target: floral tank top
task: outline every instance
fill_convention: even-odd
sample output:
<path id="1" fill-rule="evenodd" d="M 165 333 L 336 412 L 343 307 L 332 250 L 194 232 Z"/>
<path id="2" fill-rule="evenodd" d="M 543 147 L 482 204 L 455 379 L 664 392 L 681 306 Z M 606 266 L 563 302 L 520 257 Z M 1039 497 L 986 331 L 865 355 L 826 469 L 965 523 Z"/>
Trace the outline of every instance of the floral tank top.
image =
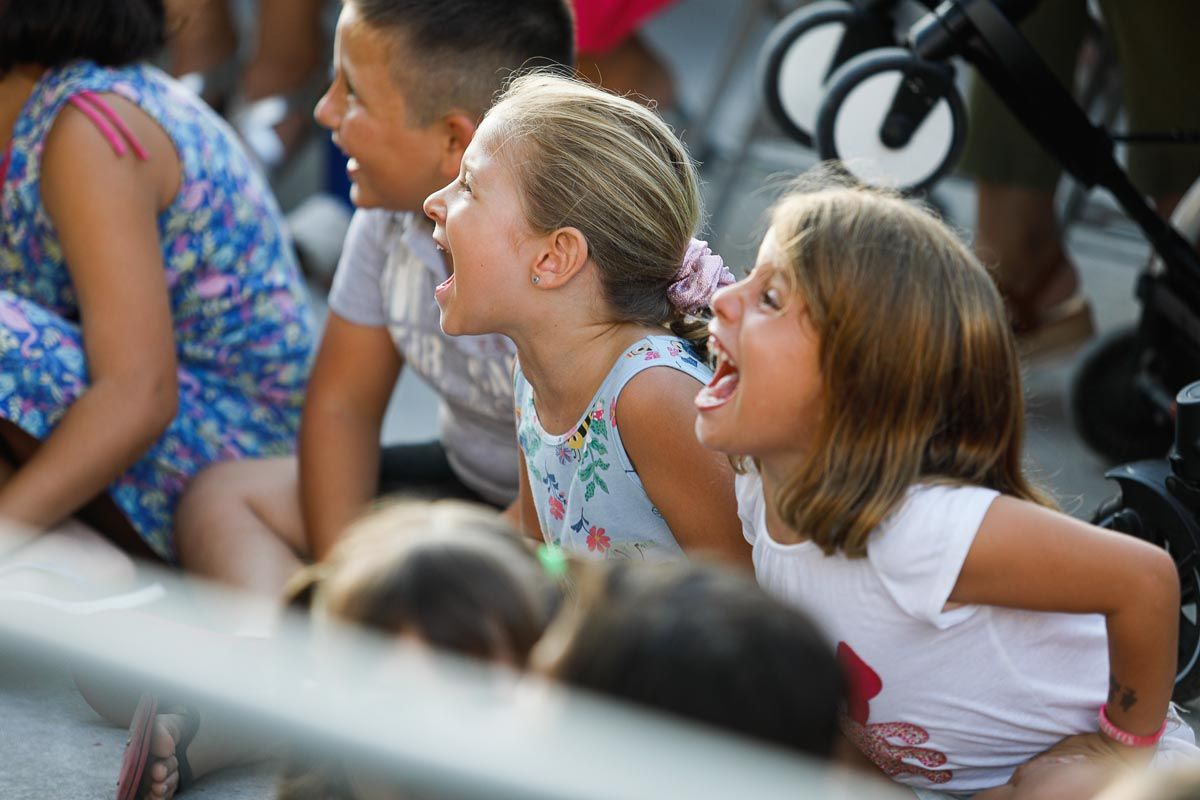
<path id="1" fill-rule="evenodd" d="M 683 557 L 683 552 L 659 511 L 655 508 L 623 446 L 615 411 L 620 392 L 633 377 L 646 369 L 660 367 L 677 369 L 706 384 L 713 373 L 685 340 L 669 335 L 644 337 L 621 355 L 598 389 L 578 425 L 563 435 L 548 435 L 538 419 L 533 392 L 518 363 L 515 373 L 515 408 L 518 436 L 541 529 L 547 542 L 557 545 L 574 555 L 595 558 L 623 558 L 639 560 L 661 560 Z"/>

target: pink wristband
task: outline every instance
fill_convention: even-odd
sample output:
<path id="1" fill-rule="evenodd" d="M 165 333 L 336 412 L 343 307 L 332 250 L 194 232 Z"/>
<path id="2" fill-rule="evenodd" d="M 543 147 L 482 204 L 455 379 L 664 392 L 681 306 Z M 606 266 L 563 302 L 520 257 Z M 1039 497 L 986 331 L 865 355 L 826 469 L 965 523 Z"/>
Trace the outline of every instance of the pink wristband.
<path id="1" fill-rule="evenodd" d="M 1108 716 L 1105 704 L 1100 707 L 1098 717 L 1100 730 L 1104 735 L 1120 744 L 1133 747 L 1148 747 L 1155 746 L 1165 733 L 1167 726 L 1166 719 L 1155 735 L 1140 736 L 1121 729 L 1112 722 Z"/>

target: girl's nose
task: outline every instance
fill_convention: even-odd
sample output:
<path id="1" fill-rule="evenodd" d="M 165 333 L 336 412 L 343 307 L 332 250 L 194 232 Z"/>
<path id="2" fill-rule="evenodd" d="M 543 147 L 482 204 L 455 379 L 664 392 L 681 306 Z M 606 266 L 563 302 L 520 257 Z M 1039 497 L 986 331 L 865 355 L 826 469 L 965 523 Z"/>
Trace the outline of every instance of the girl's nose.
<path id="1" fill-rule="evenodd" d="M 443 196 L 449 185 L 428 196 L 423 203 L 422 207 L 425 214 L 436 223 L 440 223 L 444 222 L 445 216 L 445 204 Z"/>
<path id="2" fill-rule="evenodd" d="M 736 289 L 742 284 L 738 283 L 731 286 L 727 286 L 720 289 L 713 295 L 710 301 L 710 307 L 716 317 L 727 320 L 733 320 L 736 314 L 737 306 Z"/>

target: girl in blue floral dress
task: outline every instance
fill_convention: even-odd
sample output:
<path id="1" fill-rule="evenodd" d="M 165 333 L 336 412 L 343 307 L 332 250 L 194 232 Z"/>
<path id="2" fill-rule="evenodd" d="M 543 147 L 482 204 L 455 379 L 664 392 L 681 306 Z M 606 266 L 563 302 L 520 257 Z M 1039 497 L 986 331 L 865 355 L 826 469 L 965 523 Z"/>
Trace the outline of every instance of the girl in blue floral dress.
<path id="1" fill-rule="evenodd" d="M 451 335 L 502 333 L 516 344 L 515 402 L 522 469 L 519 502 L 509 511 L 527 533 L 590 558 L 669 559 L 700 551 L 748 564 L 750 549 L 740 533 L 730 464 L 701 449 L 694 435 L 695 396 L 713 374 L 704 361 L 707 303 L 716 287 L 733 279 L 721 260 L 691 236 L 699 221 L 699 192 L 693 166 L 682 144 L 653 112 L 634 102 L 564 78 L 534 74 L 516 79 L 487 115 L 464 153 L 459 179 L 425 200 L 425 211 L 436 223 L 434 239 L 453 261 L 453 276 L 435 289 L 443 330 Z"/>
<path id="2" fill-rule="evenodd" d="M 139 62 L 162 42 L 166 14 L 162 0 L 63 3 L 14 0 L 0 7 L 0 381 L 0 515 L 44 531 L 87 507 L 100 507 L 97 525 L 110 537 L 144 544 L 161 559 L 174 560 L 171 526 L 174 505 L 191 477 L 213 461 L 291 452 L 294 446 L 312 341 L 312 325 L 304 289 L 271 192 L 225 123 L 161 71 Z"/>

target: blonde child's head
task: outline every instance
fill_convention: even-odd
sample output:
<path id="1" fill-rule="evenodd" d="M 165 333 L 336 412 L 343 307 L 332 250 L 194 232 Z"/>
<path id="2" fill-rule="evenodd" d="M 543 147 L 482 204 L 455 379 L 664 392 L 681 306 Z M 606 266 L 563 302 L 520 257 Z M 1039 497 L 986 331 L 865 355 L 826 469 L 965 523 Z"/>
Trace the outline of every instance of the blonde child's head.
<path id="1" fill-rule="evenodd" d="M 700 218 L 700 197 L 696 172 L 683 144 L 657 115 L 643 105 L 580 82 L 542 73 L 515 78 L 488 113 L 490 128 L 486 146 L 507 163 L 514 173 L 525 220 L 535 234 L 545 234 L 564 227 L 576 228 L 586 239 L 589 257 L 596 267 L 602 294 L 616 321 L 667 327 L 701 345 L 705 335 L 695 316 L 705 311 L 711 288 L 700 302 L 689 301 L 681 291 L 681 264 L 686 262 Z M 706 280 L 697 274 L 694 284 Z"/>
<path id="2" fill-rule="evenodd" d="M 784 522 L 828 551 L 864 555 L 869 536 L 913 484 L 923 481 L 946 481 L 982 485 L 1026 499 L 1047 502 L 1021 473 L 1024 405 L 1018 357 L 1002 303 L 990 276 L 955 233 L 926 209 L 892 195 L 848 185 L 822 169 L 802 180 L 773 207 L 768 234 L 775 262 L 772 266 L 790 295 L 782 302 L 801 304 L 803 324 L 815 333 L 817 398 L 807 420 L 803 452 L 772 498 Z M 780 365 L 782 381 L 788 365 Z"/>

